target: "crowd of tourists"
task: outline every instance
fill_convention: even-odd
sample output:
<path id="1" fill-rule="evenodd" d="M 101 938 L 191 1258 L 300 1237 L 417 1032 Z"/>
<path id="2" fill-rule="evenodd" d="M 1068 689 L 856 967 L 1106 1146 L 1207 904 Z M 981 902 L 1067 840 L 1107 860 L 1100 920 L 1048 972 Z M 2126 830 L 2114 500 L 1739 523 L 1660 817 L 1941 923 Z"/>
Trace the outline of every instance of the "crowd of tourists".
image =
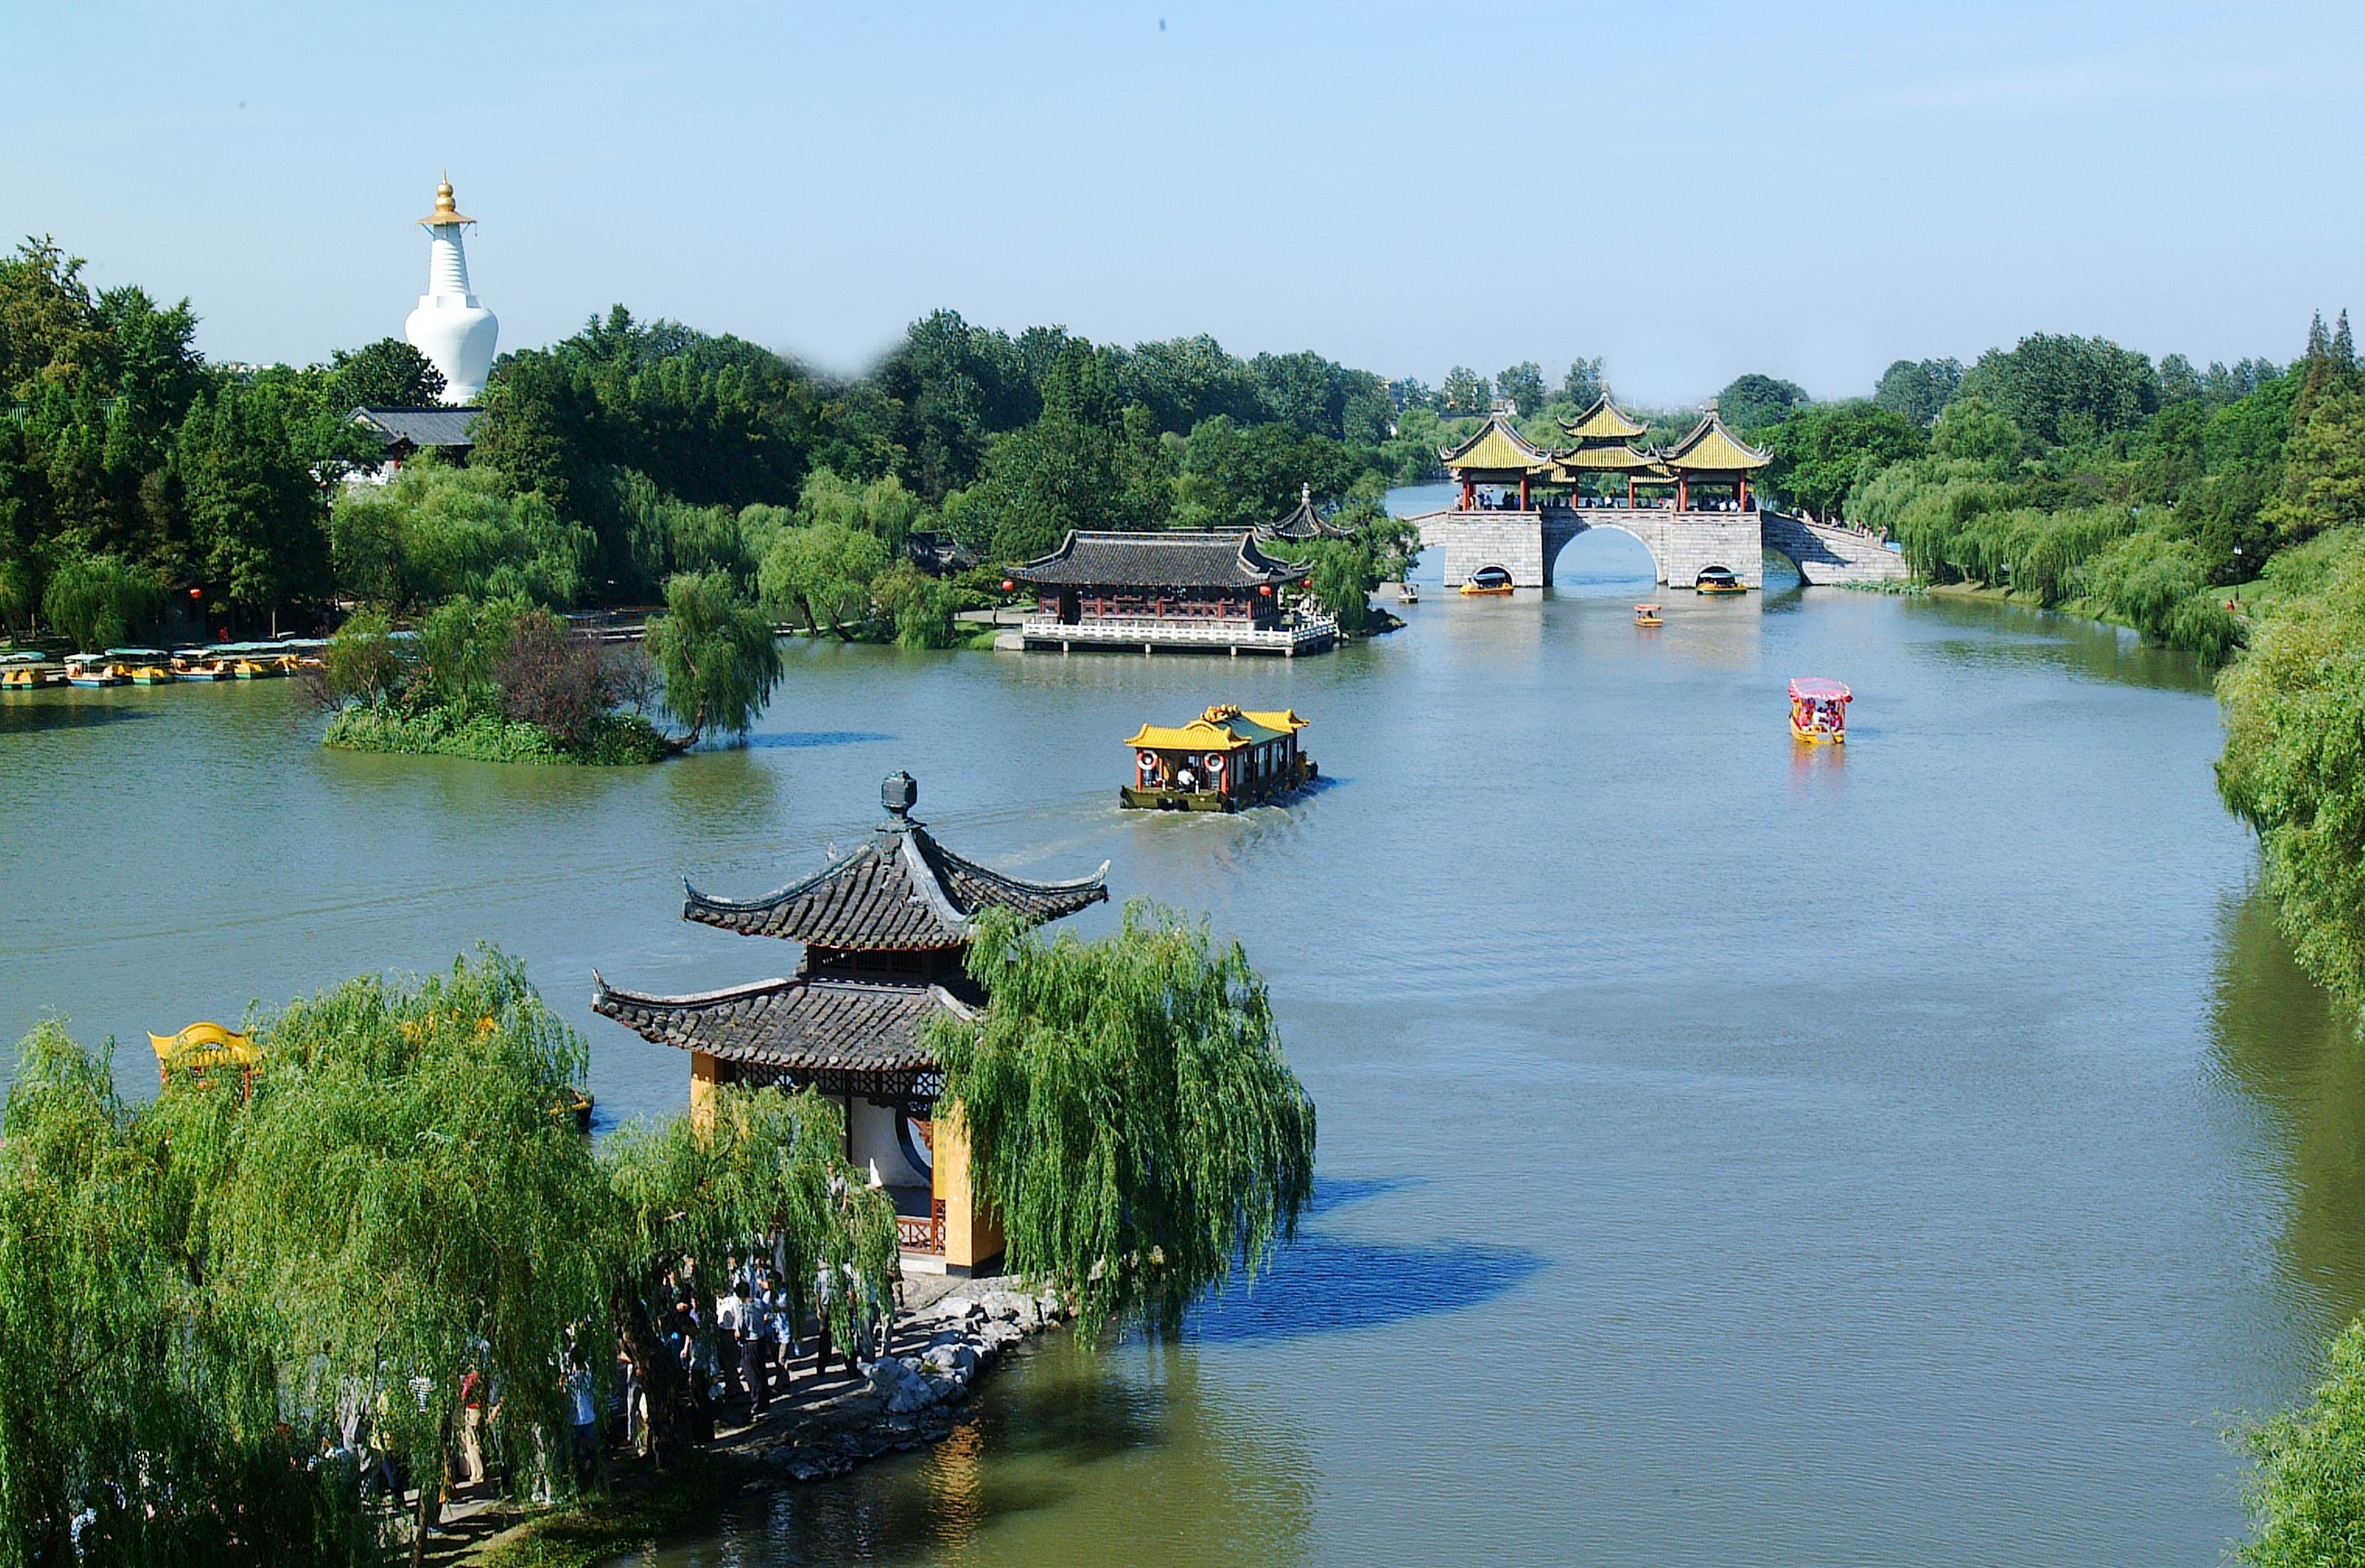
<path id="1" fill-rule="evenodd" d="M 824 1379 L 835 1360 L 850 1377 L 863 1373 L 889 1343 L 902 1287 L 898 1271 L 883 1293 L 850 1264 L 819 1264 L 809 1278 L 793 1279 L 776 1253 L 730 1257 L 711 1294 L 693 1260 L 666 1274 L 656 1328 L 663 1350 L 685 1379 L 692 1436 L 704 1439 L 736 1417 L 750 1424 L 790 1392 L 792 1381 Z M 566 1428 L 548 1434 L 537 1425 L 520 1432 L 503 1418 L 505 1392 L 499 1380 L 474 1365 L 461 1376 L 443 1476 L 426 1478 L 437 1490 L 426 1511 L 432 1529 L 444 1505 L 463 1494 L 547 1503 L 566 1475 L 577 1488 L 598 1484 L 607 1460 L 620 1452 L 645 1455 L 649 1442 L 648 1380 L 626 1344 L 615 1342 L 611 1367 L 600 1368 L 594 1349 L 603 1335 L 588 1323 L 573 1328 L 553 1365 Z M 309 1462 L 349 1468 L 364 1505 L 385 1503 L 408 1513 L 418 1483 L 400 1456 L 398 1399 L 412 1398 L 421 1415 L 431 1408 L 433 1386 L 423 1377 L 402 1381 L 389 1372 L 372 1384 L 348 1383 Z M 850 1330 L 838 1344 L 832 1327 L 842 1305 Z"/>

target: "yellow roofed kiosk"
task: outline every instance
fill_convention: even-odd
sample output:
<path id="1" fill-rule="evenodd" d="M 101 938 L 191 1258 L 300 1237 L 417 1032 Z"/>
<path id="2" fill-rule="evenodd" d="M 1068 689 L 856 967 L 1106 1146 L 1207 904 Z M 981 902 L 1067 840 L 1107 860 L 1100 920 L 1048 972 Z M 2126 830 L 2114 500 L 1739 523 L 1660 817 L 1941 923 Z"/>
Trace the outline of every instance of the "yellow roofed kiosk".
<path id="1" fill-rule="evenodd" d="M 1556 474 L 1553 457 L 1530 441 L 1511 423 L 1512 405 L 1498 400 L 1478 430 L 1454 448 L 1440 449 L 1440 458 L 1453 482 L 1462 487 L 1454 510 L 1505 510 L 1482 508 L 1476 487 L 1480 485 L 1518 485 L 1518 510 L 1523 512 L 1532 509 L 1532 484 L 1553 481 Z"/>
<path id="2" fill-rule="evenodd" d="M 1302 752 L 1298 734 L 1310 722 L 1291 711 L 1245 711 L 1234 704 L 1210 706 L 1197 718 L 1179 726 L 1142 725 L 1126 743 L 1134 751 L 1134 778 L 1119 791 L 1125 808 L 1228 812 L 1279 800 L 1318 777 L 1318 767 Z"/>
<path id="3" fill-rule="evenodd" d="M 1728 493 L 1715 500 L 1721 510 L 1750 511 L 1750 475 L 1770 464 L 1771 454 L 1741 442 L 1724 424 L 1712 402 L 1695 428 L 1660 455 L 1660 464 L 1676 476 L 1677 487 L 1676 510 L 1692 510 L 1698 488 L 1723 489 Z"/>

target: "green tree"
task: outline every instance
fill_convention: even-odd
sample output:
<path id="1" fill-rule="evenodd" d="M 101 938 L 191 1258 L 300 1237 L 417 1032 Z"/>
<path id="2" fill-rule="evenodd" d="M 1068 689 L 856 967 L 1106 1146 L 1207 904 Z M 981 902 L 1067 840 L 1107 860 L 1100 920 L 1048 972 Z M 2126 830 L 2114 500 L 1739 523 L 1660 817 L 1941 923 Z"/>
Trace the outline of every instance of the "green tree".
<path id="1" fill-rule="evenodd" d="M 270 611 L 299 594 L 320 594 L 329 587 L 331 544 L 324 523 L 325 496 L 296 455 L 283 397 L 275 389 L 250 389 L 227 382 L 214 396 L 198 398 L 174 440 L 170 471 L 181 488 L 196 570 L 227 602 L 251 613 Z"/>
<path id="2" fill-rule="evenodd" d="M 1263 985 L 1236 942 L 1216 946 L 1205 926 L 1135 903 L 1116 935 L 1092 942 L 1029 935 L 1003 915 L 988 916 L 970 956 L 970 971 L 992 999 L 975 1023 L 943 1020 L 933 1027 L 947 1099 L 968 1126 L 976 1188 L 1003 1219 L 1011 1271 L 1050 1285 L 1076 1305 L 1084 1330 L 1135 1316 L 1171 1329 L 1202 1291 L 1263 1266 L 1276 1237 L 1290 1235 L 1311 1193 L 1316 1132 L 1314 1105 L 1283 1058 Z"/>
<path id="3" fill-rule="evenodd" d="M 853 630 L 870 620 L 874 584 L 893 562 L 887 545 L 875 534 L 843 521 L 825 521 L 788 529 L 779 535 L 762 561 L 759 576 L 763 603 L 777 613 L 801 615 L 810 632 L 818 633 L 824 625 L 844 640 L 851 640 Z"/>
<path id="4" fill-rule="evenodd" d="M 2254 1534 L 2236 1554 L 2254 1568 L 2350 1568 L 2365 1560 L 2365 1324 L 2352 1324 L 2331 1342 L 2325 1375 L 2303 1407 L 2273 1417 L 2251 1434 L 2250 1445 L 2257 1462 L 2247 1497 Z"/>
<path id="5" fill-rule="evenodd" d="M 959 640 L 955 616 L 959 607 L 959 594 L 952 584 L 921 572 L 913 562 L 905 558 L 879 577 L 873 589 L 876 599 L 892 619 L 898 644 L 909 648 L 921 649 L 951 647 Z"/>
<path id="6" fill-rule="evenodd" d="M 1516 411 L 1521 417 L 1531 415 L 1542 408 L 1546 399 L 1546 387 L 1541 365 L 1532 361 L 1526 361 L 1514 365 L 1499 373 L 1494 380 L 1497 397 L 1513 400 Z"/>
<path id="7" fill-rule="evenodd" d="M 1440 413 L 1449 418 L 1482 416 L 1489 411 L 1493 396 L 1490 382 L 1465 366 L 1456 365 L 1450 370 L 1440 389 Z"/>
<path id="8" fill-rule="evenodd" d="M 2304 415 L 2293 423 L 2284 450 L 2285 479 L 2282 493 L 2266 507 L 2262 519 L 2281 545 L 2300 543 L 2324 532 L 2365 521 L 2365 394 L 2352 375 L 2324 388 Z"/>
<path id="9" fill-rule="evenodd" d="M 1373 619 L 1369 598 L 1382 580 L 1380 566 L 1372 546 L 1362 539 L 1319 540 L 1311 544 L 1306 558 L 1310 564 L 1307 590 L 1338 622 L 1341 633 L 1351 637 L 1364 634 Z"/>
<path id="10" fill-rule="evenodd" d="M 1734 431 L 1746 432 L 1771 426 L 1781 420 L 1791 409 L 1810 400 L 1805 391 L 1794 383 L 1752 372 L 1736 378 L 1720 392 L 1715 404 L 1725 423 Z"/>
<path id="11" fill-rule="evenodd" d="M 687 750 L 711 729 L 728 734 L 744 734 L 765 706 L 781 674 L 781 662 L 770 622 L 757 607 L 746 601 L 727 573 L 678 574 L 667 584 L 667 611 L 648 622 L 648 651 L 665 678 L 664 706 L 669 716 L 689 727 L 675 747 Z"/>
<path id="12" fill-rule="evenodd" d="M 49 575 L 42 600 L 43 618 L 80 648 L 94 650 L 122 644 L 140 622 L 157 611 L 164 590 L 153 573 L 132 566 L 112 554 L 73 557 L 58 564 Z"/>
<path id="13" fill-rule="evenodd" d="M 421 1484 L 411 1562 L 420 1562 L 430 1506 L 456 1433 L 459 1383 L 476 1366 L 503 1389 L 503 1423 L 516 1432 L 566 1425 L 553 1353 L 577 1324 L 602 1317 L 607 1296 L 593 1245 L 608 1224 L 588 1144 L 564 1114 L 588 1066 L 582 1042 L 542 1005 L 515 961 L 489 953 L 410 987 L 362 979 L 293 1004 L 264 1026 L 252 1100 L 221 1149 L 219 1182 L 194 1186 L 201 1227 L 219 1239 L 216 1265 L 227 1289 L 264 1303 L 281 1345 L 304 1348 L 300 1387 L 323 1406 L 343 1389 L 378 1390 L 374 1441 L 404 1459 Z"/>
<path id="14" fill-rule="evenodd" d="M 2023 338 L 2012 351 L 1990 350 L 1963 375 L 1961 396 L 1980 398 L 1994 405 L 2024 431 L 2051 444 L 2072 444 L 2137 425 L 2158 409 L 2160 398 L 2157 375 L 2147 358 L 2102 339 L 2038 333 Z"/>
<path id="15" fill-rule="evenodd" d="M 1872 400 L 1877 408 L 1898 414 L 1925 431 L 1935 423 L 1961 386 L 1964 371 L 1962 364 L 1952 358 L 1913 361 L 1900 359 L 1892 363 L 1878 379 Z"/>
<path id="16" fill-rule="evenodd" d="M 2265 573 L 2271 609 L 2253 635 L 2250 653 L 2218 678 L 2227 737 L 2216 771 L 2225 801 L 2257 828 L 2267 853 L 2268 884 L 2278 899 L 2280 920 L 2309 973 L 2354 1005 L 2365 1005 L 2365 748 L 2358 738 L 2365 734 L 2365 537 L 2348 530 L 2278 555 Z"/>
<path id="17" fill-rule="evenodd" d="M 354 407 L 431 408 L 441 404 L 446 383 L 441 372 L 415 347 L 403 340 L 388 337 L 353 351 L 333 351 L 329 369 L 333 398 L 348 411 Z"/>
<path id="18" fill-rule="evenodd" d="M 1922 454 L 1928 441 L 1922 429 L 1901 415 L 1859 401 L 1833 404 L 1812 404 L 1793 409 L 1765 439 L 1775 458 L 1765 472 L 1765 484 L 1776 494 L 1824 516 L 1838 515 L 1857 486 L 1893 463 Z"/>

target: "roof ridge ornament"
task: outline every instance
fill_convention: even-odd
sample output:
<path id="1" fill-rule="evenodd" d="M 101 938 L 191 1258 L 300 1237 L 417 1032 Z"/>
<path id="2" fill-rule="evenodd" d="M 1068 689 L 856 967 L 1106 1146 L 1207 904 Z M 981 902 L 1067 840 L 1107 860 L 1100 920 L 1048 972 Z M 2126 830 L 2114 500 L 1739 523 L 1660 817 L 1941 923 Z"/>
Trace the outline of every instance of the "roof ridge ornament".
<path id="1" fill-rule="evenodd" d="M 906 770 L 900 769 L 883 778 L 881 790 L 882 801 L 894 825 L 911 823 L 911 812 L 918 798 L 918 781 Z"/>

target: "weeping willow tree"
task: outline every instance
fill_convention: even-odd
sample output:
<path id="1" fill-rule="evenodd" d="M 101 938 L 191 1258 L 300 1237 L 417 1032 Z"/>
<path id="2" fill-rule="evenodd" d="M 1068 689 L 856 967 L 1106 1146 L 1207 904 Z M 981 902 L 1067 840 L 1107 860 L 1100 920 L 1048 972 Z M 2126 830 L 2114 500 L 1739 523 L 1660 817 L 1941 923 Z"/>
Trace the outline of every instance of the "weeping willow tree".
<path id="1" fill-rule="evenodd" d="M 648 1316 L 667 1269 L 772 1242 L 795 1271 L 846 1267 L 880 1290 L 897 1245 L 891 1210 L 845 1165 L 838 1109 L 813 1096 L 726 1092 L 708 1126 L 685 1114 L 623 1132 L 599 1156 L 574 1126 L 569 1103 L 586 1068 L 583 1042 L 543 1005 L 517 963 L 488 949 L 420 982 L 359 979 L 297 1002 L 255 1025 L 255 1070 L 174 1071 L 155 1102 L 135 1111 L 116 1097 L 107 1055 L 84 1052 L 53 1024 L 27 1037 L 0 1126 L 0 1565 L 372 1562 L 406 1538 L 415 1563 L 451 1448 L 463 1375 L 481 1371 L 499 1408 L 488 1439 L 520 1480 L 555 1459 L 567 1425 L 562 1360 L 570 1343 L 604 1372 L 610 1326 L 657 1377 L 674 1365 L 654 1349 Z M 353 1419 L 366 1419 L 369 1448 L 404 1461 L 419 1498 L 409 1523 L 362 1505 L 355 1462 L 317 1462 Z M 662 1400 L 652 1388 L 654 1418 L 678 1417 L 684 1390 Z"/>
<path id="2" fill-rule="evenodd" d="M 282 1422 L 274 1348 L 254 1305 L 221 1287 L 207 1269 L 186 1182 L 174 1170 L 172 1118 L 129 1110 L 115 1094 L 108 1052 L 87 1053 L 52 1023 L 27 1037 L 0 1121 L 0 1546 L 4 1568 L 65 1562 L 141 1564 L 369 1562 L 375 1548 L 352 1485 L 304 1464 Z"/>
<path id="3" fill-rule="evenodd" d="M 2256 1463 L 2247 1498 L 2255 1533 L 2239 1550 L 2238 1559 L 2258 1568 L 2353 1568 L 2365 1562 L 2365 1322 L 2352 1325 L 2331 1343 L 2325 1378 L 2302 1407 L 2277 1416 L 2248 1435 Z"/>
<path id="4" fill-rule="evenodd" d="M 824 1267 L 836 1279 L 849 1264 L 875 1293 L 883 1294 L 899 1247 L 893 1212 L 885 1193 L 861 1186 L 844 1159 L 844 1112 L 817 1094 L 719 1087 L 708 1115 L 628 1126 L 610 1137 L 600 1158 L 617 1211 L 612 1233 L 611 1311 L 618 1338 L 630 1350 L 646 1383 L 652 1457 L 662 1467 L 687 1447 L 694 1417 L 694 1393 L 664 1343 L 660 1324 L 668 1309 L 668 1276 L 704 1274 L 705 1288 L 721 1291 L 724 1259 L 767 1242 L 785 1282 L 801 1289 Z M 831 1297 L 831 1327 L 838 1344 L 852 1343 L 853 1305 L 842 1289 Z"/>
<path id="5" fill-rule="evenodd" d="M 293 1004 L 261 1028 L 262 1062 L 242 1114 L 219 1122 L 225 1139 L 202 1160 L 194 1211 L 226 1290 L 263 1306 L 275 1342 L 291 1351 L 281 1368 L 284 1399 L 316 1426 L 357 1401 L 367 1403 L 375 1448 L 402 1458 L 420 1494 L 412 1556 L 422 1551 L 431 1495 L 443 1484 L 464 1374 L 477 1368 L 501 1394 L 495 1439 L 511 1439 L 510 1463 L 522 1473 L 532 1457 L 517 1435 L 567 1426 L 557 1354 L 578 1326 L 605 1316 L 597 1245 L 608 1223 L 608 1200 L 587 1143 L 565 1111 L 587 1065 L 581 1040 L 545 1009 L 515 961 L 489 950 L 414 985 L 361 978 Z"/>
<path id="6" fill-rule="evenodd" d="M 939 1021 L 934 1036 L 949 1100 L 969 1129 L 974 1185 L 1003 1224 L 1011 1271 L 1049 1284 L 1073 1305 L 1085 1329 L 1135 1317 L 1171 1330 L 1196 1297 L 1234 1272 L 1261 1271 L 1277 1237 L 1288 1237 L 1311 1193 L 1316 1138 L 1315 1107 L 1283 1058 L 1263 984 L 1236 942 L 1217 946 L 1204 924 L 1139 902 L 1127 905 L 1118 934 L 1088 943 L 1065 935 L 1050 941 L 996 913 L 982 921 L 968 965 L 992 1000 L 975 1022 Z"/>

